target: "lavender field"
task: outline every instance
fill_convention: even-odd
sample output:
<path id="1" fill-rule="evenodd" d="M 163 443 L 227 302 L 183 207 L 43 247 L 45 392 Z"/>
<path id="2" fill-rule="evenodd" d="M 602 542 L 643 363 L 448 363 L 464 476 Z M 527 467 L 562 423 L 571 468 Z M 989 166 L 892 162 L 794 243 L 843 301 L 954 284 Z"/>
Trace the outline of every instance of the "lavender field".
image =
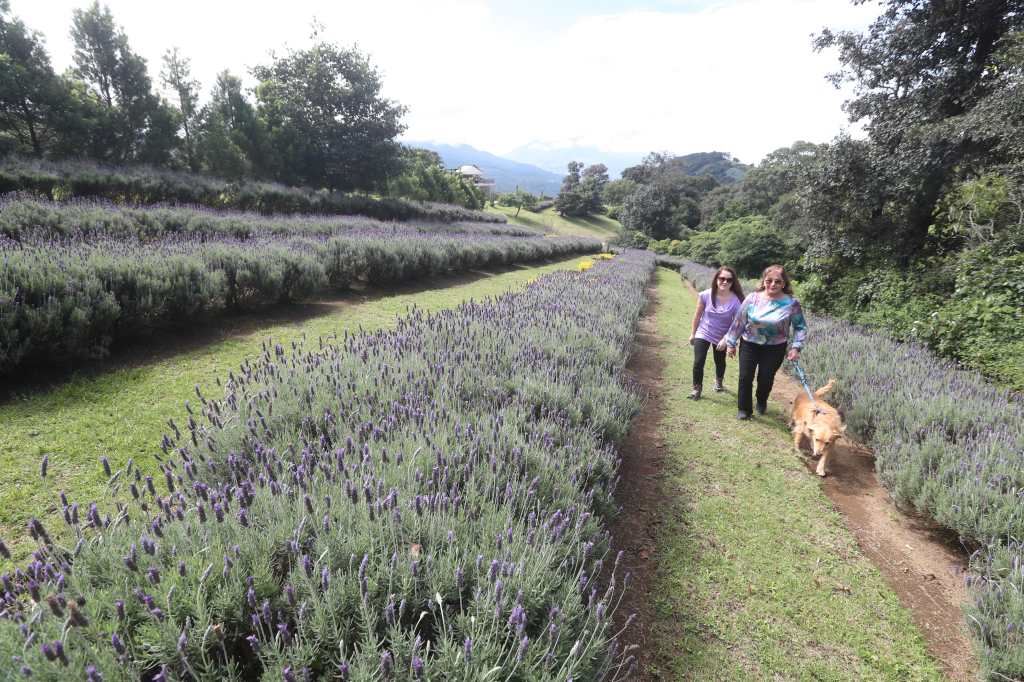
<path id="1" fill-rule="evenodd" d="M 326 215 L 359 215 L 388 220 L 422 220 L 444 222 L 466 221 L 477 222 L 505 222 L 501 217 L 451 204 L 415 201 L 391 197 L 377 198 L 364 194 L 327 191 L 251 179 L 230 181 L 212 176 L 141 165 L 118 166 L 87 161 L 62 160 L 58 162 L 6 155 L 0 162 L 0 194 L 19 192 L 64 201 L 71 199 L 98 199 L 122 205 L 150 205 L 163 202 L 204 206 L 210 209 L 248 211 L 264 215 L 307 213 Z"/>
<path id="2" fill-rule="evenodd" d="M 196 395 L 186 424 L 168 423 L 161 476 L 150 477 L 131 465 L 115 472 L 102 460 L 118 510 L 108 516 L 89 500 L 62 493 L 59 503 L 78 543 L 58 547 L 37 520 L 28 526 L 39 547 L 29 564 L 4 575 L 0 656 L 34 679 L 291 679 L 414 679 L 611 680 L 625 678 L 633 664 L 611 622 L 626 579 L 615 569 L 602 517 L 612 506 L 618 460 L 610 441 L 624 433 L 640 401 L 620 380 L 654 260 L 644 253 L 598 262 L 585 271 L 547 274 L 524 290 L 430 316 L 413 310 L 396 329 L 266 349 L 262 357 L 223 377 L 223 396 Z"/>
<path id="3" fill-rule="evenodd" d="M 965 544 L 976 549 L 971 559 L 972 573 L 968 578 L 973 601 L 968 607 L 968 625 L 980 645 L 983 664 L 990 673 L 1017 678 L 1024 676 L 1024 493 L 1024 406 L 1019 397 L 991 385 L 978 373 L 960 369 L 920 346 L 895 342 L 880 333 L 817 314 L 807 318 L 812 337 L 800 359 L 813 385 L 821 386 L 831 377 L 838 380 L 830 399 L 842 410 L 851 435 L 874 448 L 878 475 L 896 501 L 924 514 L 941 526 L 957 532 Z M 715 270 L 688 262 L 681 273 L 696 286 L 705 286 Z"/>
<path id="4" fill-rule="evenodd" d="M 600 243 L 586 238 L 545 238 L 527 230 L 491 223 L 418 224 L 388 223 L 367 219 L 302 216 L 267 218 L 245 213 L 219 213 L 204 209 L 159 207 L 129 209 L 99 202 L 56 203 L 8 196 L 0 206 L 0 374 L 37 363 L 68 363 L 105 356 L 116 341 L 194 324 L 199 320 L 261 305 L 305 299 L 325 291 L 342 291 L 357 281 L 377 285 L 408 281 L 447 273 L 526 262 L 598 250 Z"/>

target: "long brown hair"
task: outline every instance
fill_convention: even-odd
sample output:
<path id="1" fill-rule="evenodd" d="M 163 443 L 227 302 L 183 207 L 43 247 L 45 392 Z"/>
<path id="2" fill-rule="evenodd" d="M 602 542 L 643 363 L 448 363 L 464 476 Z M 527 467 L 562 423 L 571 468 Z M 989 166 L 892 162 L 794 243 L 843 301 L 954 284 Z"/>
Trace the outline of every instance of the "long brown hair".
<path id="1" fill-rule="evenodd" d="M 756 291 L 761 292 L 766 289 L 764 282 L 770 270 L 774 270 L 776 269 L 780 271 L 780 275 L 784 283 L 783 292 L 790 295 L 793 295 L 790 279 L 783 266 L 778 264 L 773 264 L 764 269 L 761 279 Z"/>
<path id="2" fill-rule="evenodd" d="M 711 282 L 711 300 L 713 305 L 717 305 L 717 300 L 716 296 L 717 288 L 717 281 L 719 276 L 722 272 L 726 272 L 732 276 L 731 289 L 741 303 L 744 299 L 744 294 L 739 280 L 734 269 L 727 266 L 721 266 L 715 273 Z"/>

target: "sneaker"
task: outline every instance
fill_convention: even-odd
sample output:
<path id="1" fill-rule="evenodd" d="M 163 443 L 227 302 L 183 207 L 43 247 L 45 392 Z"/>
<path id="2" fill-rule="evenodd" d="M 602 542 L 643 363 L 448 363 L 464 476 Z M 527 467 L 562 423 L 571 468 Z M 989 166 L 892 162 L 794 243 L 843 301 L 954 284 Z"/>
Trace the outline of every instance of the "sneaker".
<path id="1" fill-rule="evenodd" d="M 749 413 L 741 410 L 737 412 L 737 419 L 742 420 L 749 420 L 751 416 Z"/>
<path id="2" fill-rule="evenodd" d="M 725 390 L 722 379 L 716 379 L 714 385 L 714 392 L 724 392 Z"/>
<path id="3" fill-rule="evenodd" d="M 688 398 L 695 401 L 700 399 L 702 392 L 702 386 L 698 385 L 694 385 L 693 389 L 688 396 Z"/>
<path id="4" fill-rule="evenodd" d="M 766 401 L 758 401 L 755 408 L 758 415 L 764 415 L 767 410 L 767 405 Z"/>

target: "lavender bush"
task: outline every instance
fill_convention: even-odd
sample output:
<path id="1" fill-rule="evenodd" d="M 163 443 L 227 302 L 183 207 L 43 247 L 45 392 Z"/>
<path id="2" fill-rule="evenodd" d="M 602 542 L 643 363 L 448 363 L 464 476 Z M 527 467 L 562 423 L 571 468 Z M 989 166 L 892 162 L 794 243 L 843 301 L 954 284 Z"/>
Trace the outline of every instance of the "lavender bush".
<path id="1" fill-rule="evenodd" d="M 585 270 L 544 275 L 525 290 L 429 316 L 414 309 L 393 330 L 265 349 L 263 355 L 228 375 L 221 399 L 197 394 L 186 424 L 168 423 L 160 472 L 104 467 L 116 506 L 110 509 L 62 493 L 59 503 L 77 544 L 62 548 L 36 519 L 26 529 L 39 544 L 31 563 L 1 577 L 0 660 L 8 673 L 46 680 L 87 679 L 483 680 L 616 680 L 628 677 L 634 660 L 620 648 L 612 619 L 625 579 L 613 568 L 601 516 L 611 505 L 618 461 L 610 441 L 624 432 L 640 401 L 617 380 L 627 358 L 653 258 L 634 252 Z M 615 577 L 598 585 L 603 571 Z"/>
<path id="2" fill-rule="evenodd" d="M 663 264 L 674 269 L 678 269 L 682 278 L 690 283 L 693 287 L 699 291 L 706 289 L 711 285 L 712 278 L 718 270 L 685 259 L 671 258 L 660 255 L 656 256 L 659 266 Z M 746 294 L 753 293 L 760 284 L 760 280 L 756 279 L 741 279 L 741 286 Z"/>
<path id="3" fill-rule="evenodd" d="M 0 204 L 0 224 L 11 210 L 17 217 L 6 224 L 19 226 L 0 241 L 0 375 L 34 362 L 57 363 L 104 356 L 116 340 L 195 323 L 197 316 L 211 316 L 258 305 L 303 299 L 325 289 L 342 290 L 357 280 L 380 284 L 412 280 L 453 271 L 496 266 L 597 250 L 601 245 L 593 239 L 521 237 L 493 233 L 492 226 L 452 225 L 453 230 L 364 220 L 356 222 L 296 217 L 248 224 L 243 216 L 179 209 L 129 211 L 92 204 L 61 205 L 46 202 L 16 200 Z"/>
<path id="4" fill-rule="evenodd" d="M 225 236 L 243 239 L 262 234 L 322 236 L 333 236 L 358 230 L 395 228 L 396 224 L 362 216 L 336 216 L 309 214 L 276 215 L 268 216 L 253 212 L 216 210 L 194 205 L 176 206 L 155 204 L 143 206 L 119 205 L 106 200 L 90 199 L 76 199 L 63 202 L 40 199 L 17 193 L 0 196 L 0 234 L 17 241 L 25 234 L 58 238 L 69 235 L 131 237 L 145 240 L 175 235 L 194 236 Z M 517 226 L 491 222 L 441 221 L 420 219 L 403 225 L 418 232 L 511 236 L 542 236 L 540 232 Z"/>
<path id="5" fill-rule="evenodd" d="M 979 373 L 962 370 L 919 345 L 896 342 L 880 333 L 824 316 L 812 315 L 808 322 L 812 339 L 801 354 L 801 362 L 815 387 L 833 378 L 838 379 L 829 400 L 842 409 L 851 435 L 874 448 L 878 475 L 898 503 L 911 507 L 959 534 L 965 543 L 979 548 L 972 557 L 971 592 L 973 601 L 968 610 L 968 624 L 981 646 L 983 664 L 991 680 L 1024 678 L 1024 504 L 1024 407 L 1019 398 L 988 383 Z M 683 268 L 684 275 L 706 283 L 714 270 L 690 263 Z"/>
<path id="6" fill-rule="evenodd" d="M 8 157 L 0 160 L 0 193 L 23 191 L 57 200 L 87 197 L 103 199 L 122 204 L 151 204 L 165 202 L 203 205 L 210 208 L 250 211 L 266 215 L 300 213 L 363 215 L 386 220 L 429 219 L 443 222 L 466 221 L 503 223 L 507 220 L 504 216 L 466 209 L 460 206 L 336 192 L 247 180 L 229 181 L 214 177 L 142 166 L 107 166 L 88 161 L 48 161 Z"/>

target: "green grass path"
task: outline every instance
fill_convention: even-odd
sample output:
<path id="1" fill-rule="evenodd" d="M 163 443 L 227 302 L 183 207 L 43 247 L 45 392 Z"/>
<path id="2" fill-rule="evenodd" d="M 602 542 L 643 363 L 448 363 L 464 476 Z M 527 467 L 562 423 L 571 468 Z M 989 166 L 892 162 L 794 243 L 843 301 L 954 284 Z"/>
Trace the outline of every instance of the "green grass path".
<path id="1" fill-rule="evenodd" d="M 487 212 L 505 215 L 509 223 L 542 231 L 547 234 L 590 237 L 606 241 L 622 234 L 622 227 L 619 222 L 604 215 L 581 217 L 560 216 L 552 207 L 537 213 L 522 209 L 517 217 L 515 208 L 499 206 L 487 209 Z"/>
<path id="2" fill-rule="evenodd" d="M 794 452 L 780 404 L 772 404 L 766 417 L 743 423 L 735 420 L 736 361 L 729 361 L 726 394 L 711 393 L 697 403 L 688 400 L 692 355 L 687 342 L 695 298 L 676 273 L 659 267 L 657 328 L 663 342 L 658 351 L 666 364 L 663 380 L 665 414 L 660 429 L 669 452 L 661 485 L 670 497 L 659 512 L 655 561 L 658 568 L 650 586 L 654 622 L 651 627 L 653 678 L 671 680 L 941 680 L 940 668 L 927 653 L 922 636 L 874 566 L 860 552 L 853 537 Z M 704 377 L 708 384 L 714 375 L 710 356 Z"/>
<path id="3" fill-rule="evenodd" d="M 500 294 L 544 273 L 577 266 L 580 257 L 483 276 L 471 282 L 452 285 L 449 281 L 411 293 L 400 294 L 345 306 L 330 314 L 296 323 L 268 326 L 253 333 L 225 340 L 150 363 L 70 380 L 61 387 L 0 405 L 0 533 L 19 560 L 35 547 L 24 529 L 30 516 L 40 516 L 52 534 L 65 527 L 55 506 L 59 489 L 84 507 L 89 501 L 103 502 L 108 488 L 98 458 L 106 454 L 115 470 L 132 458 L 144 469 L 156 470 L 155 453 L 170 417 L 180 424 L 188 418 L 183 401 L 197 402 L 193 387 L 198 384 L 206 396 L 219 397 L 222 392 L 214 383 L 247 358 L 258 355 L 266 338 L 285 345 L 305 334 L 309 340 L 334 333 L 388 327 L 412 305 L 430 311 L 454 306 L 464 301 Z M 39 475 L 42 456 L 49 455 L 49 472 L 45 480 Z"/>

